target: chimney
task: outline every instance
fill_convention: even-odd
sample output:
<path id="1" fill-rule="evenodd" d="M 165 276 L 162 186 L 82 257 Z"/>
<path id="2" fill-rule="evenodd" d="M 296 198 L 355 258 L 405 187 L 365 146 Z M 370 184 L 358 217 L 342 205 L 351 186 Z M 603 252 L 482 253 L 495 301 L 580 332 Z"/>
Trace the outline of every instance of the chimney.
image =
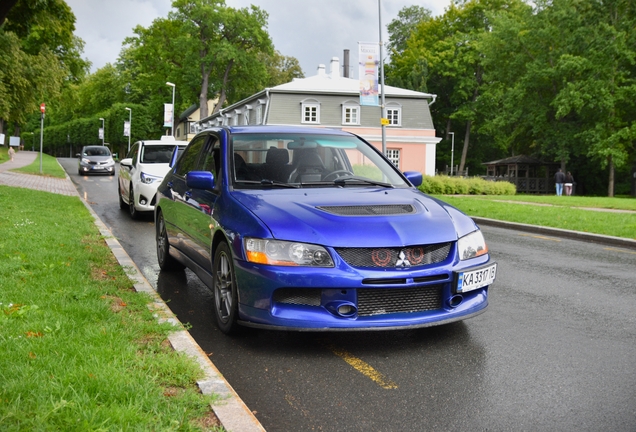
<path id="1" fill-rule="evenodd" d="M 325 65 L 323 64 L 319 64 L 317 71 L 318 72 L 318 76 L 324 76 L 325 74 Z"/>
<path id="2" fill-rule="evenodd" d="M 340 66 L 338 57 L 333 57 L 331 60 L 331 76 L 332 78 L 336 78 L 340 77 Z"/>
<path id="3" fill-rule="evenodd" d="M 345 49 L 343 59 L 344 63 L 343 68 L 343 75 L 345 78 L 349 78 L 350 76 L 349 70 L 350 66 L 350 58 L 349 60 L 350 51 L 349 49 Z"/>

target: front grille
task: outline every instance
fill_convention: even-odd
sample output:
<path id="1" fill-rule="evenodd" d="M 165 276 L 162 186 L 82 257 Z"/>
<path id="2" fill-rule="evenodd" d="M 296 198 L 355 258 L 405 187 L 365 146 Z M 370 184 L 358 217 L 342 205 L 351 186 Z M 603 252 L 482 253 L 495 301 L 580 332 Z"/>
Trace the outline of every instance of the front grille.
<path id="1" fill-rule="evenodd" d="M 320 306 L 322 290 L 320 289 L 307 289 L 287 288 L 283 288 L 275 291 L 273 295 L 273 301 L 279 303 L 292 304 L 299 305 Z"/>
<path id="2" fill-rule="evenodd" d="M 377 216 L 409 214 L 415 213 L 415 208 L 409 204 L 404 204 L 400 205 L 373 205 L 351 206 L 321 206 L 317 208 L 327 212 L 339 215 L 348 216 Z"/>
<path id="3" fill-rule="evenodd" d="M 398 289 L 357 289 L 358 301 L 358 316 L 373 316 L 394 313 L 410 313 L 428 311 L 440 309 L 442 304 L 442 290 L 443 284 L 423 287 Z"/>
<path id="4" fill-rule="evenodd" d="M 413 267 L 422 266 L 439 263 L 445 260 L 448 256 L 451 247 L 451 243 L 443 243 L 434 245 L 412 246 L 401 248 L 335 248 L 336 251 L 342 258 L 348 264 L 354 267 L 369 267 L 382 268 Z"/>

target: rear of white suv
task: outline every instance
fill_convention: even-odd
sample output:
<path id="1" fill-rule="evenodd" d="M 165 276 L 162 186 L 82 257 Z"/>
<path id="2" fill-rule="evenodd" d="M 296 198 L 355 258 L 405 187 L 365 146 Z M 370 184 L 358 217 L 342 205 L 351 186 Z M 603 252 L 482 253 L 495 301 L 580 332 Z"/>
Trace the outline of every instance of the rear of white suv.
<path id="1" fill-rule="evenodd" d="M 174 140 L 170 135 L 158 140 L 146 140 L 136 142 L 128 153 L 127 157 L 121 160 L 118 178 L 118 190 L 120 209 L 129 209 L 131 217 L 136 219 L 140 216 L 140 212 L 153 212 L 157 188 L 170 168 L 170 160 L 176 146 L 186 147 L 188 142 Z"/>

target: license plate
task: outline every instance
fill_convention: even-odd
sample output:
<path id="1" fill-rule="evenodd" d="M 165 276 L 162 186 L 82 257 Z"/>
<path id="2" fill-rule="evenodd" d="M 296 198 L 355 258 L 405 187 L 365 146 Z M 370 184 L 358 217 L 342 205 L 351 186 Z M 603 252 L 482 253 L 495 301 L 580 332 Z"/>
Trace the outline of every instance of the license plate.
<path id="1" fill-rule="evenodd" d="M 458 273 L 457 284 L 457 293 L 464 293 L 490 285 L 494 282 L 496 275 L 497 263 L 479 269 Z"/>
<path id="2" fill-rule="evenodd" d="M 99 169 L 97 170 L 101 169 L 104 169 L 104 167 L 100 166 L 94 166 L 93 169 Z"/>

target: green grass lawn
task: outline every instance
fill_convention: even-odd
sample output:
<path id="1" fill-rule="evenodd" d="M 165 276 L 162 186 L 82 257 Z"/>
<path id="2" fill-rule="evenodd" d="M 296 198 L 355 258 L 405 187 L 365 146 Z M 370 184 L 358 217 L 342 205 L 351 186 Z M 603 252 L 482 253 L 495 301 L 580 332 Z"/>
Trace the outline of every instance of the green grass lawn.
<path id="1" fill-rule="evenodd" d="M 66 174 L 63 168 L 58 163 L 56 158 L 52 156 L 42 153 L 42 175 L 59 178 L 65 178 Z M 32 164 L 21 168 L 17 168 L 12 171 L 23 173 L 40 175 L 40 156 L 38 155 Z"/>
<path id="2" fill-rule="evenodd" d="M 204 419 L 211 415 L 210 398 L 199 393 L 196 383 L 202 372 L 195 360 L 171 349 L 166 337 L 175 328 L 169 324 L 159 324 L 147 306 L 150 300 L 147 295 L 137 292 L 99 233 L 89 212 L 77 197 L 70 197 L 25 189 L 0 186 L 0 383 L 0 430 L 156 430 L 203 430 Z"/>
<path id="3" fill-rule="evenodd" d="M 481 217 L 513 222 L 566 229 L 633 239 L 636 239 L 636 198 L 577 197 L 535 196 L 526 195 L 504 196 L 451 196 L 445 195 L 436 197 L 458 208 L 470 216 Z M 635 213 L 622 213 L 586 210 L 583 208 L 596 208 L 630 210 Z"/>

